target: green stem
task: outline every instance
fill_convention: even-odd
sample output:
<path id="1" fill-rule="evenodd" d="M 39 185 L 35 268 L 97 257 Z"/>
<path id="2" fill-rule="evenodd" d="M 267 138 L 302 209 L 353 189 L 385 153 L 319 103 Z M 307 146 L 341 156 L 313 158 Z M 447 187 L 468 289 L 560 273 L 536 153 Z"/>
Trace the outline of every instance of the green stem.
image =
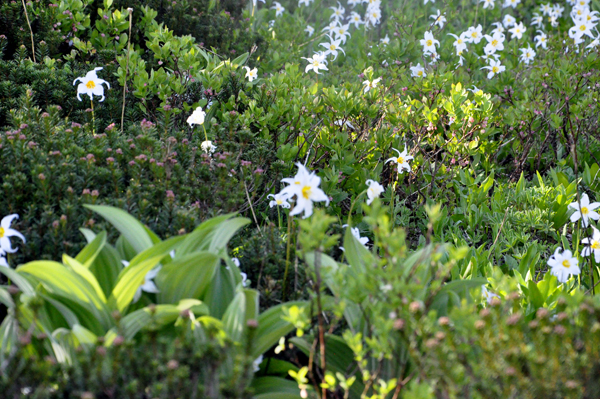
<path id="1" fill-rule="evenodd" d="M 90 99 L 91 104 L 92 118 L 92 131 L 94 137 L 95 135 L 95 116 L 93 104 L 93 99 Z"/>
<path id="2" fill-rule="evenodd" d="M 203 123 L 202 125 L 205 136 L 205 141 L 208 141 L 206 129 L 205 128 Z"/>
<path id="3" fill-rule="evenodd" d="M 286 265 L 284 273 L 283 285 L 282 290 L 282 301 L 285 302 L 286 300 L 286 296 L 287 278 L 289 270 L 290 257 L 291 237 L 291 229 L 293 221 L 293 217 L 288 213 L 288 225 L 287 238 L 286 261 Z"/>

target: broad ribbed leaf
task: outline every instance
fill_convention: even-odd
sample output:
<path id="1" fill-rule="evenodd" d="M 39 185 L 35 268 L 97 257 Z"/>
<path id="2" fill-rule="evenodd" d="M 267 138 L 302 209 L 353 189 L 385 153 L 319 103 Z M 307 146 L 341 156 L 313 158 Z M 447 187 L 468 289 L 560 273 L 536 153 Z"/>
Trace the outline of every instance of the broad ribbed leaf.
<path id="1" fill-rule="evenodd" d="M 255 392 L 254 399 L 297 399 L 301 398 L 297 382 L 278 377 L 267 376 L 253 379 L 251 386 Z"/>
<path id="2" fill-rule="evenodd" d="M 234 269 L 226 267 L 220 264 L 218 265 L 205 293 L 202 298 L 209 307 L 211 312 L 211 316 L 221 319 L 227 308 L 234 297 L 236 292 L 237 281 L 234 275 Z"/>
<path id="3" fill-rule="evenodd" d="M 99 214 L 115 227 L 133 247 L 137 253 L 139 253 L 153 246 L 153 242 L 152 237 L 148 234 L 145 226 L 135 218 L 122 209 L 109 206 L 95 205 L 85 205 L 85 207 Z"/>
<path id="4" fill-rule="evenodd" d="M 25 295 L 30 296 L 35 295 L 35 290 L 26 278 L 18 273 L 14 270 L 7 267 L 0 267 L 0 273 L 4 274 L 11 282 L 13 284 L 17 286 Z"/>
<path id="5" fill-rule="evenodd" d="M 106 243 L 106 231 L 103 231 L 94 237 L 92 241 L 88 243 L 76 257 L 75 259 L 85 267 L 89 268 L 99 254 Z"/>
<path id="6" fill-rule="evenodd" d="M 63 263 L 69 267 L 76 273 L 87 281 L 94 289 L 99 298 L 106 304 L 106 298 L 103 291 L 98 282 L 93 274 L 90 270 L 75 259 L 63 253 Z"/>
<path id="7" fill-rule="evenodd" d="M 211 238 L 211 243 L 208 251 L 219 252 L 226 247 L 229 241 L 234 234 L 244 226 L 250 223 L 250 219 L 246 218 L 240 217 L 228 220 L 221 223 L 215 228 Z"/>
<path id="8" fill-rule="evenodd" d="M 80 305 L 90 313 L 86 316 L 96 318 L 104 328 L 108 329 L 112 326 L 114 321 L 106 304 L 98 295 L 92 285 L 79 275 L 65 266 L 57 262 L 49 261 L 34 261 L 21 266 L 17 269 L 17 273 L 30 275 L 39 281 L 49 292 L 67 300 L 74 302 Z"/>
<path id="9" fill-rule="evenodd" d="M 157 296 L 159 303 L 168 304 L 178 303 L 181 299 L 189 298 L 202 299 L 207 287 L 210 283 L 220 262 L 220 258 L 215 254 L 201 251 L 192 253 L 181 257 L 178 255 L 175 260 L 163 266 L 161 270 L 156 277 L 155 280 L 160 292 Z"/>
<path id="10" fill-rule="evenodd" d="M 89 268 L 96 278 L 104 293 L 107 298 L 110 296 L 118 279 L 119 274 L 123 268 L 123 265 L 117 251 L 109 244 L 105 243 L 101 250 L 92 263 Z M 90 229 L 80 229 L 89 243 L 94 240 L 96 236 Z"/>
<path id="11" fill-rule="evenodd" d="M 350 228 L 347 227 L 344 238 L 344 247 L 345 251 L 344 254 L 349 264 L 358 273 L 364 272 L 367 267 L 371 267 L 374 263 L 374 261 L 372 253 L 360 243 L 352 233 Z"/>
<path id="12" fill-rule="evenodd" d="M 179 256 L 186 255 L 193 252 L 208 250 L 211 244 L 212 234 L 215 228 L 221 223 L 232 217 L 235 214 L 227 214 L 212 218 L 204 222 L 195 228 L 194 231 L 187 235 L 185 240 L 178 249 L 177 254 Z"/>
<path id="13" fill-rule="evenodd" d="M 238 292 L 230 303 L 222 319 L 225 332 L 234 342 L 246 344 L 247 323 L 249 319 L 258 321 L 259 303 L 259 296 L 258 291 L 250 289 L 243 289 Z"/>

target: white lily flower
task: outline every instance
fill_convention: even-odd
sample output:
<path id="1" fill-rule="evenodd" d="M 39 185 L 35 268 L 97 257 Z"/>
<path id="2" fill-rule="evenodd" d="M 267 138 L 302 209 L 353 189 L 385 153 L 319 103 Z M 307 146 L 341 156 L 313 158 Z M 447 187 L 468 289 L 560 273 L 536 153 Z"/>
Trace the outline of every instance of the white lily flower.
<path id="1" fill-rule="evenodd" d="M 4 267 L 9 268 L 9 265 L 5 257 L 0 256 L 0 267 Z"/>
<path id="2" fill-rule="evenodd" d="M 505 71 L 506 67 L 500 64 L 502 63 L 498 60 L 489 59 L 490 65 L 480 68 L 483 69 L 488 69 L 489 71 L 487 77 L 488 79 L 492 79 L 495 75 Z"/>
<path id="3" fill-rule="evenodd" d="M 390 40 L 389 35 L 386 34 L 386 36 L 384 38 L 380 39 L 380 42 L 384 45 L 385 45 L 389 44 Z"/>
<path id="4" fill-rule="evenodd" d="M 375 198 L 379 198 L 380 195 L 384 192 L 384 188 L 380 183 L 370 179 L 366 181 L 366 183 L 369 188 L 367 190 L 367 194 L 368 200 L 367 198 L 366 204 L 369 205 L 373 202 Z"/>
<path id="5" fill-rule="evenodd" d="M 319 44 L 327 49 L 322 53 L 326 56 L 330 54 L 333 56 L 333 60 L 335 60 L 336 59 L 338 54 L 338 50 L 342 51 L 345 55 L 345 52 L 340 46 L 342 40 L 341 38 L 336 40 L 335 40 L 329 36 L 330 40 L 330 43 L 321 43 Z"/>
<path id="6" fill-rule="evenodd" d="M 572 252 L 568 250 L 561 253 L 561 248 L 557 248 L 555 252 L 549 259 L 547 263 L 551 268 L 551 274 L 557 277 L 557 278 L 560 283 L 564 283 L 568 281 L 570 275 L 576 275 L 580 274 L 580 269 L 578 266 L 578 259 L 572 256 Z"/>
<path id="7" fill-rule="evenodd" d="M 520 56 L 520 61 L 525 63 L 527 66 L 535 58 L 536 54 L 536 53 L 530 46 L 527 48 L 522 48 L 518 50 L 520 50 L 522 54 Z"/>
<path id="8" fill-rule="evenodd" d="M 204 123 L 206 114 L 202 109 L 199 105 L 187 119 L 187 122 L 192 128 L 194 124 L 201 125 Z"/>
<path id="9" fill-rule="evenodd" d="M 510 29 L 508 31 L 512 34 L 511 39 L 515 39 L 515 38 L 520 40 L 527 29 L 526 28 L 521 21 L 520 23 L 516 24 Z"/>
<path id="10" fill-rule="evenodd" d="M 354 24 L 355 28 L 359 28 L 361 24 L 365 24 L 364 23 L 361 17 L 358 13 L 353 11 L 350 15 L 349 19 L 349 23 Z"/>
<path id="11" fill-rule="evenodd" d="M 536 31 L 539 32 L 539 35 L 535 36 L 534 39 L 536 43 L 536 48 L 540 46 L 544 49 L 548 48 L 547 47 L 547 35 L 543 32 L 540 30 Z"/>
<path id="12" fill-rule="evenodd" d="M 594 210 L 600 207 L 600 202 L 590 203 L 588 195 L 584 193 L 581 197 L 579 203 L 576 201 L 568 205 L 568 207 L 574 209 L 575 211 L 570 218 L 571 222 L 575 222 L 580 219 L 582 220 L 581 223 L 584 228 L 588 227 L 589 223 L 589 219 L 596 220 L 596 221 L 600 219 L 600 215 Z"/>
<path id="13" fill-rule="evenodd" d="M 306 218 L 312 215 L 313 211 L 313 202 L 321 202 L 325 201 L 327 206 L 329 203 L 329 199 L 325 193 L 319 187 L 321 180 L 314 172 L 310 173 L 303 164 L 297 163 L 299 169 L 295 177 L 291 179 L 293 183 L 283 189 L 280 194 L 285 195 L 289 198 L 296 196 L 296 204 L 294 208 L 290 213 L 291 216 L 304 212 L 303 218 Z M 285 182 L 289 182 L 290 178 L 281 180 Z"/>
<path id="14" fill-rule="evenodd" d="M 313 57 L 309 58 L 303 57 L 302 58 L 307 60 L 310 63 L 306 66 L 305 71 L 305 73 L 309 73 L 307 72 L 312 69 L 315 73 L 320 74 L 319 69 L 325 70 L 329 70 L 325 64 L 325 55 L 319 53 L 315 53 Z"/>
<path id="15" fill-rule="evenodd" d="M 582 239 L 582 243 L 588 245 L 582 250 L 581 255 L 585 257 L 590 256 L 593 252 L 595 261 L 598 264 L 600 264 L 600 231 L 592 226 L 593 234 L 591 238 L 586 237 Z"/>
<path id="16" fill-rule="evenodd" d="M 393 147 L 392 149 L 398 153 L 398 156 L 389 158 L 385 163 L 392 162 L 392 161 L 398 164 L 398 173 L 402 175 L 404 168 L 409 173 L 411 169 L 409 163 L 407 162 L 413 159 L 413 157 L 409 155 L 405 146 L 404 150 L 401 152 Z"/>
<path id="17" fill-rule="evenodd" d="M 421 65 L 420 63 L 416 66 L 410 67 L 412 75 L 412 77 L 425 77 L 427 76 L 425 70 Z"/>
<path id="18" fill-rule="evenodd" d="M 8 237 L 17 237 L 21 239 L 25 244 L 26 240 L 25 238 L 21 233 L 16 230 L 11 228 L 10 226 L 13 220 L 19 218 L 18 214 L 12 214 L 3 218 L 0 222 L 0 255 L 3 255 L 7 253 L 15 253 L 17 250 L 17 248 L 12 248 L 10 238 Z"/>
<path id="19" fill-rule="evenodd" d="M 437 11 L 437 14 L 430 15 L 430 19 L 434 19 L 434 25 L 438 25 L 440 29 L 443 28 L 444 25 L 446 21 L 446 19 L 444 15 L 441 15 L 439 8 Z"/>
<path id="20" fill-rule="evenodd" d="M 360 234 L 358 227 L 354 227 L 356 228 L 351 228 L 351 232 L 354 237 L 364 246 L 366 247 L 366 245 L 369 241 L 369 237 L 361 237 Z M 340 249 L 344 252 L 345 252 L 345 248 L 344 247 L 340 247 Z M 347 223 L 341 227 L 348 227 Z"/>
<path id="21" fill-rule="evenodd" d="M 369 89 L 376 88 L 377 86 L 377 85 L 382 78 L 381 77 L 376 79 L 375 79 L 372 81 L 366 80 L 363 82 L 364 88 L 364 93 L 366 93 L 371 90 Z"/>
<path id="22" fill-rule="evenodd" d="M 504 50 L 504 42 L 505 38 L 504 34 L 500 33 L 494 33 L 492 36 L 488 35 L 483 36 L 488 42 L 483 51 L 487 54 L 491 54 L 497 52 L 495 51 L 500 51 Z"/>
<path id="23" fill-rule="evenodd" d="M 314 28 L 312 26 L 308 25 L 307 26 L 304 31 L 307 32 L 309 37 L 311 37 L 312 36 L 314 32 Z"/>
<path id="24" fill-rule="evenodd" d="M 491 304 L 492 300 L 494 297 L 500 299 L 500 296 L 496 294 L 489 291 L 485 285 L 482 285 L 481 288 L 482 295 L 486 300 L 488 304 Z"/>
<path id="25" fill-rule="evenodd" d="M 520 0 L 505 0 L 503 7 L 505 8 L 509 7 L 516 8 L 516 6 L 522 1 Z"/>
<path id="26" fill-rule="evenodd" d="M 436 44 L 439 45 L 439 41 L 435 39 L 433 35 L 430 31 L 426 31 L 424 35 L 424 39 L 420 39 L 420 43 L 423 47 L 423 52 L 426 53 L 436 53 Z"/>
<path id="27" fill-rule="evenodd" d="M 213 142 L 209 140 L 205 141 L 204 140 L 201 144 L 201 149 L 207 154 L 213 154 L 215 151 L 217 147 L 211 143 Z"/>
<path id="28" fill-rule="evenodd" d="M 288 201 L 289 197 L 286 196 L 280 193 L 277 194 L 270 194 L 266 197 L 269 198 L 269 197 L 273 198 L 273 200 L 269 202 L 270 209 L 271 208 L 275 206 L 280 206 L 283 208 L 287 209 L 291 207 L 291 206 Z"/>
<path id="29" fill-rule="evenodd" d="M 494 0 L 480 0 L 480 3 L 484 3 L 483 8 L 486 9 L 488 8 L 493 9 L 495 5 Z"/>
<path id="30" fill-rule="evenodd" d="M 482 31 L 482 27 L 480 24 L 476 27 L 472 27 L 474 26 L 469 27 L 465 33 L 465 41 L 469 41 L 467 42 L 472 43 L 478 44 L 481 40 L 483 37 Z"/>
<path id="31" fill-rule="evenodd" d="M 275 9 L 276 13 L 276 17 L 278 17 L 282 15 L 285 10 L 285 9 L 280 3 L 275 1 L 273 4 L 275 5 L 270 9 Z"/>
<path id="32" fill-rule="evenodd" d="M 257 78 L 257 68 L 251 69 L 247 66 L 245 66 L 246 71 L 245 77 L 251 82 Z"/>
<path id="33" fill-rule="evenodd" d="M 502 22 L 505 28 L 508 28 L 516 24 L 516 19 L 512 16 L 508 14 L 507 13 L 504 17 Z"/>
<path id="34" fill-rule="evenodd" d="M 105 100 L 103 83 L 104 85 L 105 83 L 110 90 L 110 84 L 106 81 L 97 77 L 96 71 L 102 70 L 102 67 L 98 67 L 93 70 L 88 72 L 84 77 L 79 77 L 74 80 L 73 85 L 78 81 L 82 82 L 77 86 L 77 97 L 79 101 L 83 101 L 80 96 L 82 94 L 87 94 L 90 98 L 90 100 L 93 100 L 93 96 L 101 96 L 100 102 Z"/>

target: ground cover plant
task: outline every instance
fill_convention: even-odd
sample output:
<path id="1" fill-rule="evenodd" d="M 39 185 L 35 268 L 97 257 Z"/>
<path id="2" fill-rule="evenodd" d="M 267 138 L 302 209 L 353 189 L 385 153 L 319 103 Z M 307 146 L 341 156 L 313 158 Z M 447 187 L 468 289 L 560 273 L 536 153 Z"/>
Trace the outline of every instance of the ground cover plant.
<path id="1" fill-rule="evenodd" d="M 481 398 L 598 397 L 600 321 L 600 230 L 599 33 L 600 5 L 591 0 L 545 2 L 536 0 L 312 1 L 140 1 L 133 5 L 119 0 L 8 1 L 0 5 L 0 270 L 0 390 L 14 397 L 134 398 L 175 397 L 244 398 Z"/>

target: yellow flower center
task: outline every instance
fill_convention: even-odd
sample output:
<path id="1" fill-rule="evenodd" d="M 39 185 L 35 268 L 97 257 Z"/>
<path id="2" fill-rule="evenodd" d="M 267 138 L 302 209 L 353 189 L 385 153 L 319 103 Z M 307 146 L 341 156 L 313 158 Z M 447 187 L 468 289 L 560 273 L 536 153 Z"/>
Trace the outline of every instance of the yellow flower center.
<path id="1" fill-rule="evenodd" d="M 562 263 L 563 267 L 567 268 L 571 268 L 569 267 L 571 266 L 569 260 L 564 259 Z"/>
<path id="2" fill-rule="evenodd" d="M 460 44 L 464 43 L 463 42 L 462 39 L 458 38 L 460 39 L 457 39 L 457 43 Z"/>
<path id="3" fill-rule="evenodd" d="M 418 71 L 417 74 L 418 76 L 422 76 L 423 75 L 423 71 Z"/>
<path id="4" fill-rule="evenodd" d="M 335 45 L 331 44 L 330 46 L 330 50 L 333 50 L 331 51 L 335 50 L 336 46 L 335 48 Z"/>
<path id="5" fill-rule="evenodd" d="M 95 83 L 91 80 L 86 83 L 86 87 L 89 89 L 94 89 L 96 87 Z"/>
<path id="6" fill-rule="evenodd" d="M 427 46 L 432 46 L 432 40 L 427 40 L 426 43 Z"/>
<path id="7" fill-rule="evenodd" d="M 587 215 L 589 212 L 588 208 L 586 207 L 582 207 L 581 210 L 582 215 Z"/>
<path id="8" fill-rule="evenodd" d="M 309 186 L 304 186 L 302 189 L 302 196 L 307 200 L 309 199 L 311 192 L 311 187 Z"/>
<path id="9" fill-rule="evenodd" d="M 397 160 L 398 163 L 400 164 L 404 163 L 404 158 L 402 157 L 398 157 Z"/>
<path id="10" fill-rule="evenodd" d="M 313 61 L 313 66 L 318 67 L 319 66 L 319 62 L 317 61 Z"/>
<path id="11" fill-rule="evenodd" d="M 495 67 L 492 67 L 492 71 L 495 73 L 497 73 L 499 69 L 497 66 L 493 66 Z"/>
<path id="12" fill-rule="evenodd" d="M 276 201 L 277 205 L 280 205 L 284 202 L 280 199 L 277 199 Z"/>
<path id="13" fill-rule="evenodd" d="M 600 242 L 598 241 L 593 241 L 591 245 L 591 248 L 595 250 L 596 250 L 600 249 Z"/>
<path id="14" fill-rule="evenodd" d="M 497 40 L 493 40 L 491 44 L 495 47 L 498 45 L 498 41 Z"/>
<path id="15" fill-rule="evenodd" d="M 0 238 L 3 238 L 5 233 L 5 232 L 4 228 L 0 227 Z"/>
<path id="16" fill-rule="evenodd" d="M 471 34 L 473 38 L 475 38 L 479 35 L 478 34 L 476 31 Z"/>
<path id="17" fill-rule="evenodd" d="M 581 31 L 585 31 L 586 29 L 586 25 L 581 25 L 580 28 Z"/>

